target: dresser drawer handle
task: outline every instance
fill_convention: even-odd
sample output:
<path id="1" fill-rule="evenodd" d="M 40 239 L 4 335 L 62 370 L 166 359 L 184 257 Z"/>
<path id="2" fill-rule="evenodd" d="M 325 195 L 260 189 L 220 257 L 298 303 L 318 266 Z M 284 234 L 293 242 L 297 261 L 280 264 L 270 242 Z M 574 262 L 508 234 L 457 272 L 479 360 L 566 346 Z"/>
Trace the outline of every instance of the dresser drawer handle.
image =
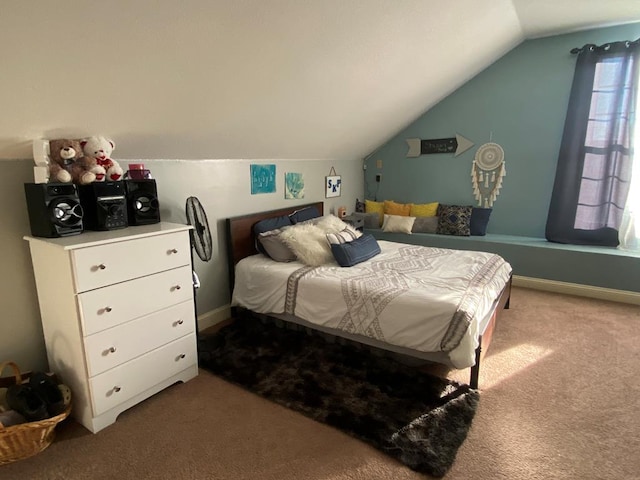
<path id="1" fill-rule="evenodd" d="M 179 321 L 178 319 L 175 323 L 174 321 L 174 326 L 182 325 L 185 322 L 181 319 Z"/>
<path id="2" fill-rule="evenodd" d="M 116 352 L 116 348 L 113 346 L 109 348 L 108 348 L 102 352 L 102 355 L 105 356 L 109 355 L 110 353 L 114 353 Z"/>
<path id="3" fill-rule="evenodd" d="M 178 252 L 178 250 L 174 248 L 172 249 L 171 249 L 167 252 L 170 254 L 177 254 Z"/>
<path id="4" fill-rule="evenodd" d="M 180 290 L 181 288 L 181 286 L 179 285 L 175 285 L 175 286 L 171 288 L 174 290 Z"/>
<path id="5" fill-rule="evenodd" d="M 104 308 L 104 310 L 106 313 L 110 313 L 112 310 L 112 308 L 108 306 Z"/>
<path id="6" fill-rule="evenodd" d="M 118 386 L 114 386 L 113 389 L 114 392 L 117 393 L 121 391 L 121 387 Z"/>
<path id="7" fill-rule="evenodd" d="M 96 267 L 100 270 L 102 270 L 106 269 L 106 265 L 104 264 L 100 264 Z"/>
<path id="8" fill-rule="evenodd" d="M 186 356 L 186 354 L 182 353 L 184 354 L 180 354 L 176 360 L 184 359 Z"/>

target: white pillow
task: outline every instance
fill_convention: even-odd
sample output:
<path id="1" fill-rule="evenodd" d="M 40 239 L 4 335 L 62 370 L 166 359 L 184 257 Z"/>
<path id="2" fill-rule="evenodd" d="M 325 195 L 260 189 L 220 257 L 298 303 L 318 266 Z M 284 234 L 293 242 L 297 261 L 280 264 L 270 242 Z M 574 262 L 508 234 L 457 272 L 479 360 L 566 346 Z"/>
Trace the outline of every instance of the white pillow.
<path id="1" fill-rule="evenodd" d="M 327 241 L 325 232 L 320 228 L 312 224 L 297 224 L 282 230 L 279 236 L 282 240 L 293 252 L 300 261 L 310 266 L 317 266 L 329 263 L 335 263 L 331 249 Z"/>
<path id="2" fill-rule="evenodd" d="M 320 218 L 315 224 L 318 228 L 322 229 L 326 233 L 336 233 L 341 231 L 350 226 L 349 225 L 336 216 L 331 214 Z"/>
<path id="3" fill-rule="evenodd" d="M 406 216 L 391 215 L 385 214 L 382 229 L 385 232 L 391 232 L 404 233 L 411 234 L 413 225 L 416 217 Z"/>

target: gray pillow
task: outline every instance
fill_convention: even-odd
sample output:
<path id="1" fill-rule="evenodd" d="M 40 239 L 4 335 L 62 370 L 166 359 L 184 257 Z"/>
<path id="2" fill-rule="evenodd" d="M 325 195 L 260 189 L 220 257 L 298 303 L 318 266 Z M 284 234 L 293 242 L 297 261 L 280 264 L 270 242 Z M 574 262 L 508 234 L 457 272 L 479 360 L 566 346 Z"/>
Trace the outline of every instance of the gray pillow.
<path id="1" fill-rule="evenodd" d="M 269 257 L 275 261 L 280 262 L 288 262 L 296 260 L 296 256 L 286 244 L 282 240 L 279 236 L 282 230 L 279 229 L 264 232 L 259 234 L 259 242 Z"/>
<path id="2" fill-rule="evenodd" d="M 412 229 L 412 233 L 430 233 L 435 234 L 437 230 L 438 224 L 438 216 L 432 216 L 430 217 L 416 217 Z"/>
<path id="3" fill-rule="evenodd" d="M 352 215 L 353 217 L 358 219 L 362 218 L 364 222 L 364 228 L 369 229 L 380 229 L 380 216 L 378 212 L 372 212 L 366 213 L 358 212 L 354 212 Z"/>

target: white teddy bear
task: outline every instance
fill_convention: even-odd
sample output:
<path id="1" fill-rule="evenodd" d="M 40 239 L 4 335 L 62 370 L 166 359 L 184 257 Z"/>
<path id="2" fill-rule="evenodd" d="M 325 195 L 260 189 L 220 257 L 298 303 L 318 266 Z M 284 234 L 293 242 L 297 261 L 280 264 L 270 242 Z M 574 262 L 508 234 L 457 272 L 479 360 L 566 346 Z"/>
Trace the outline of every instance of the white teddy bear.
<path id="1" fill-rule="evenodd" d="M 102 136 L 93 136 L 86 139 L 81 142 L 83 152 L 85 156 L 96 160 L 98 164 L 104 168 L 106 172 L 105 178 L 96 178 L 96 181 L 106 180 L 109 181 L 117 181 L 122 179 L 123 174 L 123 170 L 118 163 L 110 158 L 112 152 L 115 147 L 115 142 Z"/>

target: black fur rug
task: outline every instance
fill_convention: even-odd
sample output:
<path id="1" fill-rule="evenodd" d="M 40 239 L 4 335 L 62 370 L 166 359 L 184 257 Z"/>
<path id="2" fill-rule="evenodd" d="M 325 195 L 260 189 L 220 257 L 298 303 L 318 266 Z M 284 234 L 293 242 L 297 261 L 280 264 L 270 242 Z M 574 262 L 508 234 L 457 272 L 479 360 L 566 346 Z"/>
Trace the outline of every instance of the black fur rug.
<path id="1" fill-rule="evenodd" d="M 310 335 L 303 330 L 276 327 L 273 323 L 248 318 L 239 320 L 200 340 L 200 366 L 227 380 L 269 399 L 343 431 L 368 443 L 417 471 L 440 477 L 444 475 L 453 463 L 458 449 L 466 438 L 478 404 L 479 392 L 464 385 L 427 375 L 418 370 L 370 353 L 367 349 L 327 341 L 316 335 Z"/>

